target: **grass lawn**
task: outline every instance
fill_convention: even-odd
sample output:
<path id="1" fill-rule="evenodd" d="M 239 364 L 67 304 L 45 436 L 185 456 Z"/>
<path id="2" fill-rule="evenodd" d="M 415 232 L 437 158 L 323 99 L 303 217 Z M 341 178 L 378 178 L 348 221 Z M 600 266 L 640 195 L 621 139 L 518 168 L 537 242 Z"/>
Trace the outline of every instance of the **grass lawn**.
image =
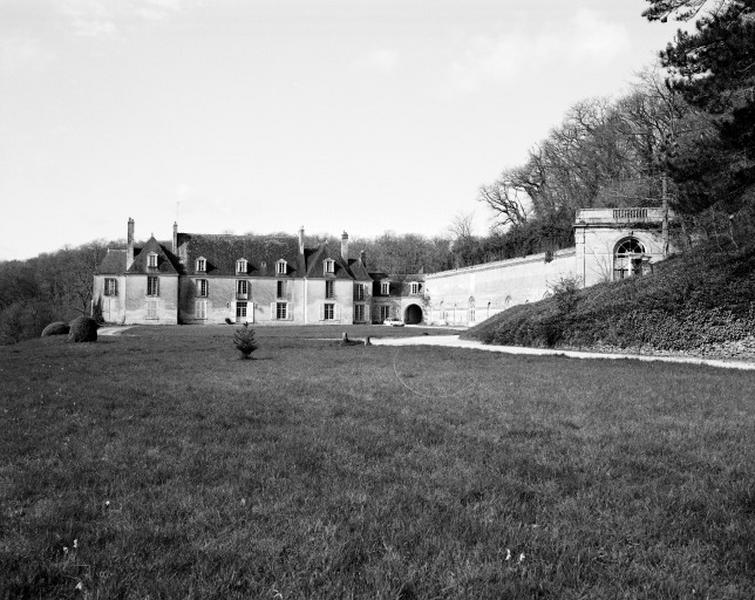
<path id="1" fill-rule="evenodd" d="M 755 575 L 755 374 L 695 366 L 501 355 L 465 349 L 345 346 L 319 338 L 340 336 L 342 329 L 257 328 L 256 360 L 240 361 L 231 341 L 235 326 L 133 328 L 120 337 L 103 337 L 95 344 L 67 344 L 60 338 L 45 338 L 0 348 L 0 599 L 35 598 L 266 598 L 272 600 L 303 598 L 628 598 L 753 598 Z M 417 329 L 349 328 L 352 336 L 417 334 Z"/>

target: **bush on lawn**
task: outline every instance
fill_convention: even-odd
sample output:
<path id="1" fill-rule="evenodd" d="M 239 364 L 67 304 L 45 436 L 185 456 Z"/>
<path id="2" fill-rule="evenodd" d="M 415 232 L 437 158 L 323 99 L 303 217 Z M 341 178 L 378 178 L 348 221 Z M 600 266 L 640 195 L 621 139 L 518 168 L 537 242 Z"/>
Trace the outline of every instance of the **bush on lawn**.
<path id="1" fill-rule="evenodd" d="M 41 337 L 53 336 L 58 335 L 66 335 L 70 332 L 70 327 L 68 323 L 60 321 L 56 321 L 49 324 L 43 329 L 41 333 Z"/>
<path id="2" fill-rule="evenodd" d="M 255 333 L 253 329 L 248 326 L 248 323 L 244 323 L 242 327 L 236 330 L 233 340 L 234 344 L 241 354 L 241 359 L 249 359 L 251 354 L 258 348 L 255 338 Z"/>
<path id="3" fill-rule="evenodd" d="M 88 317 L 80 316 L 71 321 L 70 328 L 67 340 L 70 342 L 96 342 L 98 325 L 96 320 Z"/>

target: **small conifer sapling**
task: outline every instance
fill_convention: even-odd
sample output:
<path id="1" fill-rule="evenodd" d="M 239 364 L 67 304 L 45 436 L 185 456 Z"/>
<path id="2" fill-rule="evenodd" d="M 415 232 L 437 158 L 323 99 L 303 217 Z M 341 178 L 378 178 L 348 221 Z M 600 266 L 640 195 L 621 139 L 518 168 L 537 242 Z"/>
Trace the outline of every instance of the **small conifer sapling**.
<path id="1" fill-rule="evenodd" d="M 236 347 L 240 352 L 242 356 L 242 359 L 250 359 L 252 354 L 258 347 L 255 338 L 255 333 L 253 329 L 248 326 L 248 323 L 244 323 L 242 327 L 236 330 L 233 340 Z"/>

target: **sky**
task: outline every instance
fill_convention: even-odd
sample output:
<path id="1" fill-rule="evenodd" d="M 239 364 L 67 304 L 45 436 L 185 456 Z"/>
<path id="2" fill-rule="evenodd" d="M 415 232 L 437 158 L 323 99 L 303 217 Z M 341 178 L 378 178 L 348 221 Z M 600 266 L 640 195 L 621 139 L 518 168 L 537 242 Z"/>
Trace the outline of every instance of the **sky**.
<path id="1" fill-rule="evenodd" d="M 641 17 L 646 1 L 642 0 L 129 0 L 0 0 L 0 260 L 22 259 L 95 240 L 125 239 L 127 218 L 134 217 L 137 239 L 168 239 L 176 219 L 182 232 L 294 233 L 303 225 L 308 233 L 375 237 L 386 231 L 446 236 L 454 219 L 472 215 L 476 233 L 484 235 L 493 215 L 476 199 L 479 187 L 526 159 L 527 151 L 559 123 L 570 106 L 584 98 L 621 95 L 673 36 L 678 24 L 649 23 Z"/>

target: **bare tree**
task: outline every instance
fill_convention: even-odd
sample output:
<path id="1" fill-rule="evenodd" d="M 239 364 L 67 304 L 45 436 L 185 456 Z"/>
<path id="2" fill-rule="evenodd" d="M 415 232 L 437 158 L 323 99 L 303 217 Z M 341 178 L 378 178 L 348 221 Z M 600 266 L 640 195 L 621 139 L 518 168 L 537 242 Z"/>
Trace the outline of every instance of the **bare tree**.
<path id="1" fill-rule="evenodd" d="M 478 199 L 492 209 L 496 215 L 496 225 L 504 227 L 511 225 L 515 227 L 527 222 L 527 213 L 524 203 L 523 198 L 527 197 L 527 193 L 523 187 L 515 182 L 507 173 L 503 173 L 500 178 L 490 184 L 481 186 Z"/>
<path id="2" fill-rule="evenodd" d="M 453 240 L 466 239 L 473 237 L 472 227 L 473 221 L 473 213 L 458 213 L 453 219 L 451 224 L 448 228 Z"/>

